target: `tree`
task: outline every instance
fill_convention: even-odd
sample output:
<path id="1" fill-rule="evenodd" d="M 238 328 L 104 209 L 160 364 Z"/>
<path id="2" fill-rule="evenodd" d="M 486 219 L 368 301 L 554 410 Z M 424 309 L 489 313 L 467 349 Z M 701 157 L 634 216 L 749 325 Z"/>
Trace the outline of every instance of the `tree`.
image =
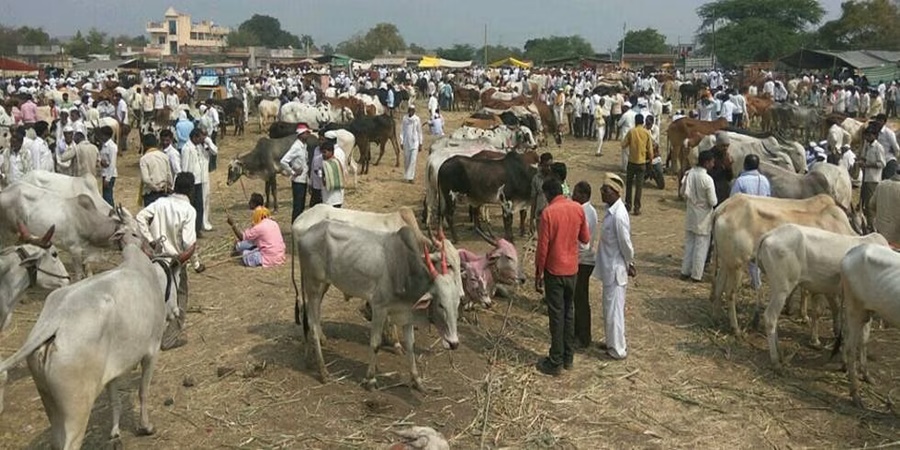
<path id="1" fill-rule="evenodd" d="M 669 53 L 669 48 L 666 42 L 666 38 L 657 30 L 653 28 L 646 28 L 642 30 L 631 30 L 626 33 L 624 40 L 624 52 L 627 54 L 654 54 Z M 622 50 L 622 40 L 617 43 L 616 50 Z"/>
<path id="2" fill-rule="evenodd" d="M 35 28 L 24 26 L 18 28 L 8 27 L 0 25 L 0 55 L 16 55 L 18 45 L 50 45 L 52 40 L 46 31 L 42 28 Z"/>
<path id="3" fill-rule="evenodd" d="M 578 35 L 571 36 L 552 36 L 545 38 L 530 39 L 524 44 L 525 57 L 536 62 L 542 62 L 549 59 L 555 58 L 588 56 L 594 54 L 592 46 L 582 37 Z"/>
<path id="4" fill-rule="evenodd" d="M 226 37 L 226 42 L 229 47 L 248 47 L 261 45 L 260 39 L 254 34 L 248 31 L 236 30 L 232 30 Z"/>
<path id="5" fill-rule="evenodd" d="M 109 53 L 109 49 L 107 45 L 107 34 L 98 30 L 95 28 L 91 28 L 85 38 L 88 46 L 88 54 L 105 54 Z"/>
<path id="6" fill-rule="evenodd" d="M 697 11 L 702 23 L 698 31 L 698 38 L 704 50 L 710 54 L 714 52 L 717 59 L 723 65 L 732 66 L 754 61 L 770 61 L 796 50 L 808 40 L 810 35 L 806 30 L 819 23 L 824 15 L 824 10 L 817 0 L 717 0 L 701 6 Z"/>
<path id="7" fill-rule="evenodd" d="M 65 46 L 67 53 L 76 58 L 85 59 L 89 53 L 89 45 L 79 29 L 76 34 Z"/>
<path id="8" fill-rule="evenodd" d="M 898 3 L 887 0 L 866 0 L 864 1 L 846 1 L 841 5 L 842 13 L 839 19 L 827 22 L 818 31 L 816 38 L 816 45 L 823 48 L 832 49 L 859 49 L 900 50 L 900 27 L 895 26 L 900 20 L 900 7 Z"/>
<path id="9" fill-rule="evenodd" d="M 259 45 L 272 48 L 281 48 L 285 47 L 302 48 L 301 42 L 299 37 L 282 29 L 279 19 L 266 15 L 254 14 L 251 18 L 245 21 L 238 27 L 238 31 L 248 33 L 254 35 L 259 40 Z"/>
<path id="10" fill-rule="evenodd" d="M 496 61 L 510 57 L 520 59 L 524 58 L 522 49 L 497 45 L 486 45 L 487 53 L 487 63 L 489 64 Z M 476 60 L 481 61 L 484 59 L 485 51 L 485 47 L 483 46 L 477 50 L 475 57 Z"/>
<path id="11" fill-rule="evenodd" d="M 20 35 L 21 45 L 49 45 L 50 41 L 50 37 L 48 33 L 43 30 L 43 28 L 34 28 L 23 26 L 18 29 L 18 34 Z"/>
<path id="12" fill-rule="evenodd" d="M 422 55 L 431 53 L 430 51 L 425 48 L 414 43 L 410 43 L 408 47 L 408 50 L 410 53 Z"/>
<path id="13" fill-rule="evenodd" d="M 335 53 L 335 49 L 333 45 L 329 44 L 324 44 L 321 48 L 321 52 L 326 55 L 330 55 Z"/>
<path id="14" fill-rule="evenodd" d="M 442 48 L 435 49 L 435 52 L 438 57 L 457 61 L 466 61 L 475 59 L 475 50 L 474 46 L 467 44 L 455 44 L 451 47 L 446 49 Z"/>
<path id="15" fill-rule="evenodd" d="M 352 37 L 348 40 L 340 43 L 337 47 L 337 51 L 348 55 L 356 59 L 365 60 L 369 60 L 383 53 L 396 53 L 405 50 L 405 42 L 395 25 L 388 23 L 379 23 L 369 30 L 365 35 L 357 34 Z"/>

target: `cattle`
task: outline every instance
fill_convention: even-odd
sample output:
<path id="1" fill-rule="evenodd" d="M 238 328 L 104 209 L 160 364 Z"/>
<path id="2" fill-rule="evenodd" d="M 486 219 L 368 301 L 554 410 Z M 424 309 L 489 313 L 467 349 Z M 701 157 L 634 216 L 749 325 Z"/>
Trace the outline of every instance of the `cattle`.
<path id="1" fill-rule="evenodd" d="M 727 134 L 731 141 L 728 150 L 728 154 L 732 162 L 730 167 L 735 178 L 741 173 L 744 159 L 749 154 L 757 155 L 761 162 L 766 162 L 790 171 L 802 173 L 807 171 L 805 152 L 801 145 L 795 142 L 779 142 L 775 137 L 760 138 L 742 133 L 719 131 Z M 710 135 L 702 138 L 698 145 L 692 148 L 688 158 L 689 164 L 694 164 L 700 151 L 711 149 L 715 146 L 716 136 Z"/>
<path id="2" fill-rule="evenodd" d="M 59 259 L 57 249 L 50 243 L 55 228 L 51 227 L 43 237 L 39 238 L 33 237 L 21 223 L 19 229 L 20 239 L 24 244 L 8 247 L 0 250 L 0 292 L 4 293 L 0 301 L 0 333 L 8 327 L 12 317 L 12 312 L 21 296 L 27 288 L 35 286 L 43 289 L 52 290 L 68 285 L 69 277 L 65 267 Z"/>
<path id="3" fill-rule="evenodd" d="M 463 127 L 468 127 L 477 128 L 485 130 L 489 130 L 501 125 L 503 125 L 503 121 L 501 120 L 499 115 L 488 112 L 478 112 L 473 114 L 469 117 L 464 119 L 461 125 Z"/>
<path id="4" fill-rule="evenodd" d="M 849 211 L 851 209 L 852 189 L 849 173 L 844 169 L 836 165 L 824 163 L 817 164 L 813 170 L 805 174 L 801 174 L 764 162 L 760 162 L 759 171 L 770 181 L 772 197 L 799 199 L 808 198 L 820 194 L 825 194 L 831 196 L 839 206 Z"/>
<path id="5" fill-rule="evenodd" d="M 738 194 L 729 198 L 715 209 L 713 229 L 715 276 L 712 283 L 710 301 L 716 304 L 724 295 L 728 302 L 731 326 L 736 336 L 742 334 L 737 321 L 735 297 L 741 278 L 741 273 L 755 257 L 759 241 L 764 234 L 786 223 L 793 223 L 817 228 L 839 234 L 848 235 L 856 235 L 844 210 L 837 205 L 832 197 L 822 194 L 801 200 L 751 196 L 744 194 Z"/>
<path id="6" fill-rule="evenodd" d="M 794 224 L 784 224 L 763 235 L 760 240 L 757 252 L 757 263 L 766 276 L 769 287 L 769 302 L 764 314 L 771 361 L 776 368 L 781 368 L 777 346 L 777 320 L 787 299 L 796 288 L 801 288 L 818 297 L 826 297 L 832 312 L 835 337 L 840 333 L 839 307 L 835 297 L 840 294 L 840 264 L 847 251 L 858 245 L 866 243 L 887 246 L 887 240 L 877 232 L 864 236 L 850 236 Z M 811 324 L 812 331 L 811 344 L 819 347 L 817 306 L 814 306 Z M 760 290 L 757 290 L 757 314 L 760 304 Z"/>
<path id="7" fill-rule="evenodd" d="M 864 244 L 851 249 L 841 261 L 840 268 L 845 317 L 843 331 L 835 345 L 834 352 L 838 351 L 842 340 L 846 339 L 844 346 L 844 360 L 848 367 L 847 375 L 849 380 L 851 397 L 858 407 L 863 407 L 858 385 L 857 368 L 857 355 L 863 378 L 872 383 L 868 372 L 866 346 L 869 336 L 871 316 L 875 314 L 894 326 L 900 325 L 900 307 L 896 301 L 900 296 L 900 255 L 888 248 L 880 245 Z"/>
<path id="8" fill-rule="evenodd" d="M 452 156 L 439 166 L 437 173 L 437 184 L 440 197 L 438 203 L 443 203 L 443 207 L 437 206 L 441 214 L 447 221 L 453 241 L 457 241 L 454 219 L 455 197 L 459 194 L 466 195 L 471 206 L 478 207 L 489 203 L 501 205 L 503 213 L 505 236 L 507 240 L 512 241 L 512 225 L 514 211 L 522 211 L 520 230 L 524 235 L 525 219 L 525 211 L 532 198 L 531 181 L 536 171 L 521 154 L 510 152 L 498 159 L 487 159 L 462 156 Z M 480 228 L 479 215 L 475 214 L 475 227 Z"/>
<path id="9" fill-rule="evenodd" d="M 313 129 L 318 129 L 321 123 L 333 122 L 330 112 L 330 107 L 323 105 L 321 108 L 298 102 L 293 101 L 284 104 L 281 108 L 279 120 L 283 122 L 294 123 L 304 123 Z"/>
<path id="10" fill-rule="evenodd" d="M 513 285 L 525 283 L 525 278 L 519 267 L 518 254 L 515 246 L 510 242 L 502 238 L 497 239 L 487 235 L 481 229 L 476 232 L 494 248 L 482 256 L 465 249 L 460 249 L 459 254 L 463 274 L 464 306 L 467 310 L 477 303 L 481 303 L 484 307 L 490 307 L 492 303 L 492 297 L 495 293 L 499 284 Z"/>
<path id="11" fill-rule="evenodd" d="M 21 180 L 0 191 L 0 226 L 14 232 L 18 229 L 18 222 L 22 223 L 31 231 L 39 234 L 45 233 L 55 224 L 54 244 L 72 255 L 73 279 L 78 280 L 92 273 L 88 264 L 100 258 L 100 253 L 110 245 L 110 239 L 115 233 L 125 229 L 136 229 L 133 217 L 122 207 L 113 208 L 100 199 L 96 190 L 89 185 L 89 180 L 44 172 L 33 174 L 48 183 L 43 187 Z"/>
<path id="12" fill-rule="evenodd" d="M 900 246 L 900 201 L 900 177 L 895 176 L 890 179 L 884 180 L 879 183 L 874 195 L 870 201 L 870 206 L 874 209 L 875 215 L 873 223 L 869 225 L 874 227 L 875 230 L 885 236 L 892 246 L 896 247 Z"/>
<path id="13" fill-rule="evenodd" d="M 244 135 L 245 114 L 243 101 L 233 97 L 222 100 L 218 99 L 210 99 L 205 101 L 218 109 L 221 116 L 220 125 L 222 129 L 221 137 L 227 136 L 227 127 L 230 123 L 234 128 L 233 136 Z"/>
<path id="14" fill-rule="evenodd" d="M 746 98 L 747 120 L 746 125 L 748 127 L 757 121 L 761 122 L 760 126 L 765 130 L 771 131 L 771 127 L 766 124 L 762 119 L 768 115 L 768 111 L 774 102 L 773 100 L 767 97 L 751 96 L 747 95 Z"/>
<path id="15" fill-rule="evenodd" d="M 367 174 L 371 159 L 370 144 L 375 143 L 380 146 L 380 153 L 373 165 L 378 165 L 383 157 L 387 143 L 390 142 L 395 152 L 395 167 L 399 167 L 399 156 L 400 152 L 395 121 L 390 115 L 380 115 L 376 116 L 358 116 L 342 127 L 352 133 L 360 150 L 359 164 L 361 174 Z M 352 151 L 352 148 L 344 150 Z"/>
<path id="16" fill-rule="evenodd" d="M 823 118 L 820 110 L 810 107 L 803 107 L 785 103 L 775 103 L 768 109 L 771 114 L 774 126 L 774 131 L 778 132 L 793 131 L 797 133 L 798 138 L 815 139 L 817 134 L 821 128 L 823 122 Z"/>
<path id="17" fill-rule="evenodd" d="M 319 132 L 324 135 L 326 132 L 331 131 L 338 146 L 346 151 L 348 163 L 347 172 L 353 176 L 353 187 L 355 188 L 358 184 L 359 167 L 352 157 L 353 151 L 356 144 L 356 140 L 354 135 L 346 130 L 338 128 L 334 128 L 334 124 L 329 124 L 320 128 Z M 268 133 L 269 139 L 278 139 L 290 136 L 296 136 L 296 130 L 298 123 L 276 122 L 269 127 Z M 311 163 L 313 151 L 318 144 L 318 139 L 307 140 L 309 156 L 309 160 Z"/>
<path id="18" fill-rule="evenodd" d="M 681 84 L 678 88 L 681 100 L 682 107 L 689 108 L 694 106 L 698 100 L 699 94 L 703 88 L 702 86 L 693 84 L 689 82 L 686 82 Z"/>
<path id="19" fill-rule="evenodd" d="M 495 148 L 503 150 L 526 149 L 535 149 L 537 145 L 531 132 L 527 127 L 521 125 L 513 127 L 502 125 L 488 130 L 477 128 L 463 126 L 454 131 L 450 136 L 451 139 L 460 140 L 472 140 L 483 139 Z"/>
<path id="20" fill-rule="evenodd" d="M 244 175 L 254 178 L 262 178 L 265 182 L 266 207 L 272 207 L 275 212 L 278 208 L 277 193 L 277 174 L 281 172 L 280 161 L 296 140 L 296 135 L 274 139 L 263 137 L 258 140 L 253 150 L 243 155 L 239 155 L 230 162 L 226 183 L 229 186 L 236 182 Z M 314 146 L 308 146 L 310 152 Z M 272 199 L 270 203 L 270 194 Z"/>
<path id="21" fill-rule="evenodd" d="M 259 130 L 260 134 L 267 124 L 275 122 L 279 115 L 280 101 L 276 99 L 274 100 L 262 99 L 257 106 L 259 118 Z"/>
<path id="22" fill-rule="evenodd" d="M 453 85 L 453 105 L 458 111 L 460 104 L 469 110 L 474 110 L 477 106 L 480 100 L 480 91 L 475 86 L 469 85 L 461 86 Z"/>
<path id="23" fill-rule="evenodd" d="M 447 267 L 446 252 L 429 253 L 427 246 L 421 246 L 410 227 L 404 227 L 396 232 L 381 232 L 362 229 L 339 221 L 325 220 L 314 225 L 296 239 L 301 271 L 302 301 L 301 308 L 305 335 L 307 339 L 306 351 L 308 356 L 310 330 L 315 348 L 321 381 L 325 382 L 328 376 L 321 349 L 321 303 L 328 288 L 333 285 L 346 295 L 366 299 L 372 307 L 372 319 L 370 337 L 370 360 L 364 384 L 370 388 L 376 385 L 376 352 L 380 346 L 383 327 L 389 315 L 396 324 L 404 327 L 404 339 L 409 360 L 412 387 L 424 390 L 416 365 L 414 347 L 414 325 L 433 323 L 444 342 L 452 349 L 458 348 L 457 319 L 459 303 L 459 290 Z M 435 261 L 440 262 L 441 270 L 435 269 Z"/>
<path id="24" fill-rule="evenodd" d="M 672 148 L 669 157 L 672 161 L 675 173 L 680 176 L 682 170 L 687 170 L 690 166 L 688 159 L 688 151 L 684 147 L 685 140 L 697 140 L 700 138 L 714 134 L 717 131 L 723 129 L 730 124 L 723 118 L 709 122 L 685 117 L 674 121 L 669 125 L 666 131 L 667 136 Z"/>
<path id="25" fill-rule="evenodd" d="M 121 402 L 118 396 L 118 378 L 131 372 L 139 362 L 142 368 L 140 391 L 140 434 L 152 434 L 154 430 L 149 420 L 149 385 L 167 321 L 179 314 L 175 282 L 182 264 L 189 258 L 193 248 L 175 260 L 164 258 L 150 259 L 142 249 L 144 240 L 129 231 L 118 240 L 123 243 L 123 262 L 114 269 L 54 291 L 47 298 L 41 313 L 25 342 L 16 353 L 0 364 L 0 390 L 5 383 L 6 370 L 26 360 L 50 422 L 52 447 L 62 449 L 80 449 L 95 400 L 105 385 L 112 405 L 112 439 L 118 439 Z"/>
<path id="26" fill-rule="evenodd" d="M 366 114 L 364 102 L 357 97 L 343 96 L 341 97 L 330 97 L 322 100 L 321 105 L 325 105 L 338 111 L 344 111 L 351 114 L 346 120 L 338 120 L 341 122 L 351 121 L 353 117 L 364 115 Z"/>

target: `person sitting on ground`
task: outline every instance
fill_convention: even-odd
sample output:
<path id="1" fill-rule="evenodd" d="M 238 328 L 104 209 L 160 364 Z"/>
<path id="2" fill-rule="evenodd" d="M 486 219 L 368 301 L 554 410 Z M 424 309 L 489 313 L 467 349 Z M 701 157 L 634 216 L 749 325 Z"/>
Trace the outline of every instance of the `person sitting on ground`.
<path id="1" fill-rule="evenodd" d="M 271 213 L 264 205 L 263 195 L 253 192 L 248 205 L 252 211 L 252 226 L 243 232 L 239 231 L 232 218 L 228 217 L 226 221 L 231 226 L 232 230 L 238 241 L 235 246 L 235 252 L 241 255 L 243 264 L 248 267 L 273 267 L 285 263 L 285 244 L 278 224 L 270 218 Z"/>

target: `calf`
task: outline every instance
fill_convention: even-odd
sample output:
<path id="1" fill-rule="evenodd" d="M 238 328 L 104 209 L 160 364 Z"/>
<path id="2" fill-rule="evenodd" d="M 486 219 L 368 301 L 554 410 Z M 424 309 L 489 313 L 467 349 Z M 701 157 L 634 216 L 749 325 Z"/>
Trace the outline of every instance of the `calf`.
<path id="1" fill-rule="evenodd" d="M 139 362 L 142 367 L 140 390 L 140 434 L 153 434 L 147 407 L 149 385 L 167 321 L 179 313 L 176 301 L 176 285 L 180 265 L 190 257 L 192 249 L 173 261 L 166 259 L 151 259 L 142 251 L 143 240 L 130 232 L 124 236 L 123 262 L 117 268 L 52 292 L 47 298 L 43 309 L 26 341 L 15 354 L 0 364 L 0 391 L 5 383 L 6 371 L 26 359 L 50 422 L 52 447 L 63 449 L 80 449 L 93 404 L 101 391 L 106 385 L 112 407 L 112 439 L 118 438 L 121 403 L 118 397 L 118 378 L 129 373 Z"/>
<path id="2" fill-rule="evenodd" d="M 846 344 L 844 346 L 844 359 L 847 365 L 851 396 L 859 408 L 863 406 L 859 390 L 857 371 L 857 354 L 859 357 L 859 364 L 864 378 L 871 382 L 867 367 L 866 344 L 869 336 L 871 316 L 875 314 L 894 326 L 900 325 L 900 304 L 897 300 L 900 295 L 900 255 L 888 248 L 880 245 L 864 244 L 851 249 L 842 260 L 840 265 L 841 281 L 844 295 Z M 835 345 L 835 353 L 839 349 L 842 336 L 839 336 L 838 341 Z"/>
<path id="3" fill-rule="evenodd" d="M 259 117 L 259 132 L 262 133 L 262 131 L 265 127 L 267 123 L 273 123 L 278 118 L 280 106 L 280 100 L 274 100 L 262 99 L 257 106 Z"/>
<path id="4" fill-rule="evenodd" d="M 271 206 L 275 212 L 278 208 L 277 195 L 277 175 L 280 171 L 280 160 L 293 144 L 296 139 L 296 134 L 278 139 L 272 139 L 264 137 L 259 139 L 251 152 L 238 156 L 230 162 L 228 172 L 226 184 L 229 186 L 236 182 L 244 175 L 261 178 L 265 181 L 265 203 L 267 207 Z M 315 147 L 309 146 L 310 150 Z M 270 195 L 272 200 L 270 203 Z"/>
<path id="5" fill-rule="evenodd" d="M 887 246 L 887 240 L 877 232 L 866 236 L 850 236 L 793 224 L 784 224 L 762 236 L 757 251 L 757 263 L 766 274 L 770 292 L 768 306 L 765 311 L 765 322 L 771 361 L 779 369 L 780 364 L 777 346 L 777 320 L 787 299 L 796 288 L 800 287 L 819 297 L 826 296 L 832 311 L 834 332 L 837 337 L 840 331 L 839 308 L 835 298 L 840 292 L 840 263 L 847 251 L 858 245 L 866 243 Z M 812 329 L 812 345 L 819 346 L 817 307 L 814 303 L 811 325 Z M 760 289 L 757 293 L 757 314 L 760 306 Z"/>
<path id="6" fill-rule="evenodd" d="M 41 239 L 30 235 L 24 225 L 20 225 L 20 238 L 25 244 L 5 248 L 0 251 L 0 332 L 4 331 L 11 321 L 12 312 L 25 290 L 34 285 L 51 291 L 69 284 L 69 277 L 63 264 L 59 259 L 56 248 L 52 246 L 51 239 L 55 228 L 51 227 Z"/>
<path id="7" fill-rule="evenodd" d="M 458 347 L 457 322 L 459 291 L 447 268 L 446 251 L 429 255 L 427 247 L 421 246 L 411 229 L 405 226 L 396 232 L 389 233 L 364 230 L 346 223 L 323 219 L 298 237 L 297 248 L 301 270 L 302 304 L 301 308 L 305 335 L 308 342 L 311 329 L 321 380 L 325 382 L 328 376 L 321 349 L 321 303 L 328 288 L 333 285 L 347 295 L 366 299 L 372 306 L 372 319 L 370 337 L 370 360 L 365 381 L 367 388 L 376 384 L 376 351 L 380 346 L 383 327 L 388 316 L 403 328 L 413 386 L 421 390 L 423 386 L 416 367 L 414 348 L 414 325 L 433 323 L 438 332 L 451 349 Z M 434 259 L 441 262 L 441 272 L 435 270 Z"/>

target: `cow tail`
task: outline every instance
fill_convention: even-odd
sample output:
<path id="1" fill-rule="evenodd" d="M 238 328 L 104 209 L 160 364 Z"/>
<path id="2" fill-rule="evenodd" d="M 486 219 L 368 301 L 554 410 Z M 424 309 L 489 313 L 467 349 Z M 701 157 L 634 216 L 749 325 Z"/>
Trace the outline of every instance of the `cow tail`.
<path id="1" fill-rule="evenodd" d="M 846 315 L 845 302 L 847 290 L 846 281 L 845 277 L 841 275 L 840 287 L 841 297 L 841 303 L 839 311 L 841 312 L 840 316 L 842 322 L 835 340 L 833 348 L 830 357 L 832 360 L 840 351 L 842 346 L 844 326 L 846 322 Z"/>
<path id="2" fill-rule="evenodd" d="M 58 326 L 53 326 L 48 328 L 46 327 L 42 330 L 34 329 L 28 339 L 22 346 L 22 347 L 6 360 L 0 362 L 0 413 L 4 408 L 4 399 L 5 389 L 8 378 L 7 371 L 11 368 L 16 366 L 41 347 L 46 344 L 52 343 L 56 336 L 58 330 Z"/>

